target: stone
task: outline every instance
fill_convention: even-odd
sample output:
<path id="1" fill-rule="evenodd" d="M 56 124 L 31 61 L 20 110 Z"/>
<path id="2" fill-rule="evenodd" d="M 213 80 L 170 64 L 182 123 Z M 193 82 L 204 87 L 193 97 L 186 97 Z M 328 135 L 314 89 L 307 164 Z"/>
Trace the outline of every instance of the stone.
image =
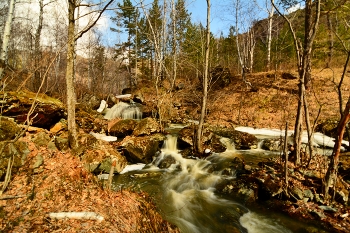
<path id="1" fill-rule="evenodd" d="M 27 91 L 20 91 L 18 92 L 8 92 L 0 93 L 0 99 L 4 99 L 4 103 L 2 107 L 2 115 L 12 117 L 16 120 L 17 123 L 22 123 L 26 122 L 28 113 L 31 108 L 34 101 L 36 105 L 31 114 L 31 125 L 39 128 L 49 129 L 61 119 L 65 115 L 63 103 L 57 99 L 48 96 L 44 94 L 39 94 Z"/>
<path id="2" fill-rule="evenodd" d="M 335 200 L 345 205 L 347 205 L 349 198 L 349 191 L 345 189 L 339 191 L 338 190 L 336 191 Z"/>
<path id="3" fill-rule="evenodd" d="M 217 128 L 212 128 L 209 130 L 213 132 L 213 133 L 222 137 L 228 138 L 232 140 L 233 140 L 236 149 L 248 150 L 253 148 L 257 148 L 258 143 L 258 139 L 253 135 L 248 133 L 237 131 L 233 128 L 225 128 L 215 127 Z"/>
<path id="4" fill-rule="evenodd" d="M 125 120 L 119 119 L 121 120 L 113 120 L 112 119 L 113 123 L 111 121 L 111 123 L 108 130 L 110 135 L 116 136 L 119 137 L 125 137 L 132 134 L 135 128 L 138 124 L 139 123 L 135 120 L 131 119 L 123 119 Z"/>
<path id="5" fill-rule="evenodd" d="M 303 196 L 310 199 L 311 202 L 314 198 L 314 195 L 311 190 L 307 189 L 305 190 L 303 190 Z"/>
<path id="6" fill-rule="evenodd" d="M 172 164 L 176 164 L 176 162 L 175 158 L 169 155 L 167 156 L 159 162 L 159 163 L 158 167 L 162 169 L 167 168 L 169 168 Z"/>
<path id="7" fill-rule="evenodd" d="M 0 141 L 10 140 L 14 139 L 17 133 L 19 133 L 20 129 L 20 128 L 14 121 L 14 119 L 0 116 Z"/>
<path id="8" fill-rule="evenodd" d="M 303 191 L 296 187 L 292 187 L 290 191 L 290 195 L 291 194 L 296 198 L 300 200 L 302 200 L 304 196 L 303 193 Z"/>
<path id="9" fill-rule="evenodd" d="M 165 140 L 165 136 L 161 134 L 156 134 L 152 135 L 139 137 L 129 136 L 125 138 L 124 139 L 121 143 L 122 149 L 128 161 L 134 163 L 139 163 L 139 162 L 147 164 L 151 162 L 153 157 L 160 148 L 159 147 L 160 143 Z"/>
<path id="10" fill-rule="evenodd" d="M 47 145 L 50 141 L 50 137 L 47 133 L 43 132 L 39 132 L 39 133 L 35 135 L 34 139 L 32 141 L 34 142 L 37 147 L 37 148 L 47 146 Z"/>
<path id="11" fill-rule="evenodd" d="M 1 179 L 5 176 L 8 164 L 8 162 L 10 158 L 14 158 L 14 162 L 12 168 L 12 173 L 16 172 L 18 168 L 19 168 L 23 165 L 27 155 L 30 153 L 27 143 L 22 141 L 15 141 L 17 142 L 6 144 L 6 146 L 5 146 L 5 142 L 0 142 L 0 150 L 4 145 L 5 147 L 3 152 L 0 156 L 0 179 Z"/>
<path id="12" fill-rule="evenodd" d="M 56 134 L 61 131 L 63 130 L 67 130 L 67 122 L 65 120 L 61 120 L 55 124 L 51 129 L 50 127 L 50 132 L 54 134 Z"/>
<path id="13" fill-rule="evenodd" d="M 47 145 L 47 148 L 51 151 L 56 151 L 57 149 L 56 145 L 55 144 L 55 140 L 51 140 Z"/>
<path id="14" fill-rule="evenodd" d="M 94 144 L 90 146 L 100 148 L 97 150 L 90 150 L 87 144 L 86 149 L 81 155 L 81 159 L 84 164 L 84 167 L 89 171 L 95 173 L 109 173 L 113 162 L 115 161 L 114 173 L 120 173 L 126 167 L 128 163 L 125 157 L 113 147 L 113 145 L 107 143 L 102 141 L 98 141 Z"/>
<path id="15" fill-rule="evenodd" d="M 319 208 L 327 212 L 332 212 L 336 213 L 338 211 L 337 208 L 334 208 L 330 206 L 321 205 L 317 207 L 319 207 Z"/>
<path id="16" fill-rule="evenodd" d="M 56 137 L 55 138 L 55 146 L 56 146 L 58 150 L 63 151 L 67 150 L 69 147 L 69 143 L 68 138 Z"/>
<path id="17" fill-rule="evenodd" d="M 264 139 L 261 145 L 261 149 L 272 151 L 280 151 L 281 147 L 280 149 L 281 142 L 283 146 L 283 143 L 280 139 Z"/>
<path id="18" fill-rule="evenodd" d="M 34 163 L 32 167 L 34 169 L 38 168 L 43 164 L 44 160 L 42 155 L 40 154 L 38 154 L 34 159 Z"/>
<path id="19" fill-rule="evenodd" d="M 153 118 L 147 117 L 149 118 L 145 118 L 140 121 L 135 128 L 133 134 L 131 135 L 136 136 L 150 135 L 152 134 L 161 132 L 161 127 L 159 123 Z"/>

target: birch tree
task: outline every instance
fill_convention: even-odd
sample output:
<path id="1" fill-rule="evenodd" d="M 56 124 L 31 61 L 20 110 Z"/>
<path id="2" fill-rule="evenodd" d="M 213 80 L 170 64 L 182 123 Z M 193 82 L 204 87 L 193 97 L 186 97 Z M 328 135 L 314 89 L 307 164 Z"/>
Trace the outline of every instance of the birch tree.
<path id="1" fill-rule="evenodd" d="M 12 22 L 14 17 L 15 1 L 16 0 L 10 0 L 9 3 L 8 14 L 4 29 L 2 47 L 0 53 L 0 81 L 2 80 L 3 74 L 4 69 L 6 64 L 7 64 L 7 60 L 8 46 L 11 34 L 11 30 Z"/>
<path id="2" fill-rule="evenodd" d="M 205 116 L 206 111 L 207 99 L 208 92 L 209 66 L 209 62 L 210 30 L 210 9 L 211 7 L 210 0 L 207 0 L 207 9 L 206 30 L 206 38 L 205 51 L 204 68 L 204 72 L 203 70 L 204 76 L 202 82 L 203 87 L 201 111 L 197 132 L 194 144 L 194 149 L 196 153 L 201 153 L 203 152 L 202 143 L 202 133 Z"/>
<path id="3" fill-rule="evenodd" d="M 272 37 L 273 19 L 275 9 L 273 6 L 275 0 L 266 0 L 265 3 L 266 4 L 265 8 L 261 7 L 259 3 L 255 0 L 255 2 L 257 6 L 268 14 L 267 23 L 267 34 L 266 45 L 267 49 L 266 58 L 266 69 L 268 72 L 271 68 L 271 49 Z"/>

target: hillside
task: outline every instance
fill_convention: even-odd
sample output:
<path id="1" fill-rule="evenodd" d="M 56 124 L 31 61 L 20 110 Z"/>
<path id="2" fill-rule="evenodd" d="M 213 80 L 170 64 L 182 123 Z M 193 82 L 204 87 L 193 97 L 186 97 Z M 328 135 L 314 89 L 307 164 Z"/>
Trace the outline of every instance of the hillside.
<path id="1" fill-rule="evenodd" d="M 252 85 L 255 90 L 253 90 L 243 82 L 241 76 L 231 76 L 229 85 L 223 86 L 216 83 L 210 86 L 209 91 L 208 112 L 206 120 L 207 124 L 229 127 L 233 127 L 239 125 L 260 128 L 272 128 L 279 129 L 284 128 L 287 120 L 291 130 L 294 126 L 297 103 L 298 84 L 297 73 L 288 71 L 284 72 L 280 71 L 275 74 L 271 72 L 254 73 L 247 76 L 247 79 Z M 342 72 L 342 68 L 334 69 L 314 70 L 311 88 L 307 90 L 310 115 L 310 119 L 313 124 L 317 118 L 316 125 L 327 122 L 339 121 L 339 106 L 337 90 L 337 86 Z M 176 84 L 184 88 L 177 88 L 178 90 L 172 92 L 159 95 L 162 102 L 163 119 L 166 121 L 178 122 L 180 123 L 189 120 L 196 120 L 199 118 L 201 95 L 200 82 L 195 79 L 178 79 Z M 148 104 L 152 103 L 154 109 L 156 100 L 155 92 L 151 82 L 144 82 L 139 90 L 144 96 Z M 345 78 L 342 88 L 345 104 L 349 93 L 349 79 Z M 168 87 L 165 82 L 164 87 Z M 294 74 L 289 77 L 288 74 Z"/>

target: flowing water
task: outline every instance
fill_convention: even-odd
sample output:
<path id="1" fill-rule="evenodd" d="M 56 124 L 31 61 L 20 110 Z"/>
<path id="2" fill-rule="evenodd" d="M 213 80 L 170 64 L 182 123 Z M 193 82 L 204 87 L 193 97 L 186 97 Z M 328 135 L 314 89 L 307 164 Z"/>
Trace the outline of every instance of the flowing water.
<path id="1" fill-rule="evenodd" d="M 121 118 L 124 119 L 135 119 L 140 120 L 142 117 L 142 112 L 137 104 L 133 102 L 132 103 L 118 102 L 120 103 L 116 104 L 111 108 L 107 110 L 106 111 L 104 118 L 107 119 Z"/>
<path id="2" fill-rule="evenodd" d="M 228 197 L 219 196 L 215 194 L 215 188 L 217 184 L 226 179 L 235 179 L 235 171 L 227 172 L 227 165 L 232 162 L 236 156 L 250 157 L 240 151 L 235 151 L 233 143 L 224 139 L 224 143 L 229 146 L 226 152 L 219 154 L 213 154 L 204 160 L 200 159 L 186 159 L 182 157 L 181 152 L 177 148 L 177 137 L 169 134 L 160 153 L 152 163 L 145 166 L 142 170 L 130 171 L 121 175 L 115 176 L 114 185 L 115 189 L 121 189 L 126 187 L 140 189 L 149 193 L 154 199 L 164 218 L 178 226 L 183 233 L 203 233 L 230 232 L 267 233 L 284 233 L 305 231 L 308 227 L 284 216 L 279 214 L 262 212 L 246 208 L 239 200 L 233 200 Z M 169 167 L 161 169 L 163 162 L 168 159 L 174 163 Z M 266 154 L 266 159 L 272 156 Z M 259 150 L 255 150 L 257 155 Z M 260 156 L 264 156 L 260 151 Z M 251 156 L 254 156 L 254 151 Z"/>

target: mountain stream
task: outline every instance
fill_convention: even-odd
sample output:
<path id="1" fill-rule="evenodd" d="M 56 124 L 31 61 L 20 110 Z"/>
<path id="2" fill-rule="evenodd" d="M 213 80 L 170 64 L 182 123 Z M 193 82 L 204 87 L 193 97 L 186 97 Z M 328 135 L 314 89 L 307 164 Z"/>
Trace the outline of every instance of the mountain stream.
<path id="1" fill-rule="evenodd" d="M 234 200 L 229 197 L 219 195 L 215 193 L 215 186 L 225 179 L 235 179 L 235 171 L 228 172 L 224 169 L 228 163 L 232 161 L 238 156 L 244 157 L 246 163 L 251 163 L 255 160 L 267 159 L 278 155 L 260 149 L 249 151 L 236 151 L 233 145 L 229 146 L 225 152 L 220 154 L 214 153 L 205 159 L 187 159 L 182 157 L 181 152 L 177 148 L 177 139 L 176 135 L 168 135 L 168 139 L 164 142 L 162 150 L 155 157 L 152 163 L 144 166 L 136 165 L 137 170 L 133 170 L 132 165 L 124 173 L 114 177 L 114 189 L 117 190 L 128 188 L 145 191 L 152 196 L 163 217 L 172 223 L 178 226 L 182 233 L 215 233 L 220 232 L 267 233 L 310 232 L 310 227 L 314 230 L 318 228 L 314 226 L 308 226 L 284 215 L 276 213 L 272 211 L 263 211 L 259 208 L 249 206 L 249 210 L 241 200 Z M 169 168 L 161 168 L 161 164 L 164 159 L 170 159 L 174 162 Z"/>

